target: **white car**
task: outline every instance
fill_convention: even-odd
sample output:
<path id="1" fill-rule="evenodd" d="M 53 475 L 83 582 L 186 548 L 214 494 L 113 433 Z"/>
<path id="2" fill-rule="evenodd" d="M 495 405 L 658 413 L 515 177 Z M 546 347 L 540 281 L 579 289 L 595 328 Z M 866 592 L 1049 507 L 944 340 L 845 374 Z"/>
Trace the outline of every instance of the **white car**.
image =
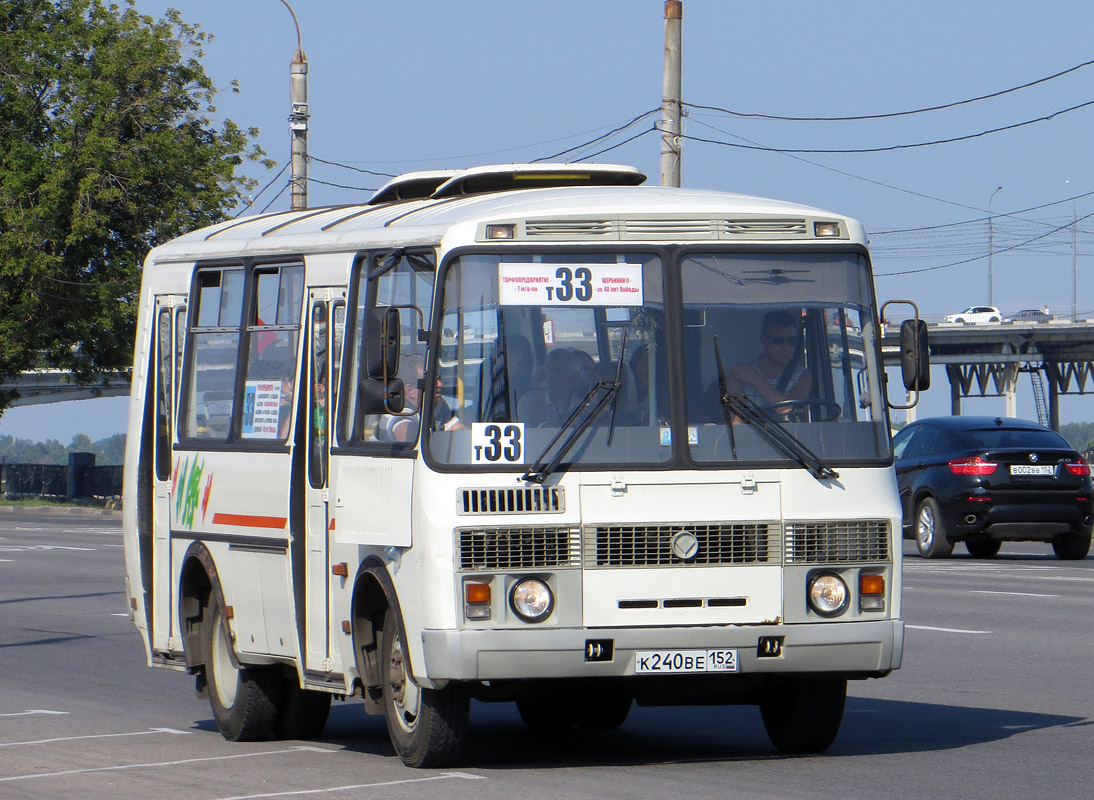
<path id="1" fill-rule="evenodd" d="M 1002 321 L 1003 316 L 997 308 L 989 306 L 977 306 L 970 307 L 961 312 L 945 316 L 943 321 L 949 323 L 964 323 L 971 324 L 998 323 Z"/>

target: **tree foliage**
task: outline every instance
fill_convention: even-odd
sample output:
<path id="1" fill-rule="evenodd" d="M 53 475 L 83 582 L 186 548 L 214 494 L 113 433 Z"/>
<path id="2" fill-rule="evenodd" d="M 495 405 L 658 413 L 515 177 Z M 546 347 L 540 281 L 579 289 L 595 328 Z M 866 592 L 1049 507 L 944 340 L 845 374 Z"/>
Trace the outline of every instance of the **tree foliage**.
<path id="1" fill-rule="evenodd" d="M 124 461 L 124 450 L 126 435 L 119 433 L 98 441 L 93 441 L 85 434 L 76 434 L 67 447 L 54 438 L 41 442 L 18 438 L 7 435 L 0 435 L 0 462 L 15 464 L 68 464 L 68 453 L 79 452 L 89 452 L 96 455 L 96 465 L 121 465 Z"/>
<path id="2" fill-rule="evenodd" d="M 254 143 L 255 129 L 244 130 L 229 120 L 214 124 L 216 89 L 199 61 L 209 36 L 170 10 L 162 21 L 138 13 L 130 0 L 121 7 L 98 0 L 3 0 L 0 4 L 0 381 L 43 362 L 75 372 L 79 380 L 89 381 L 93 372 L 125 369 L 130 363 L 142 258 L 151 247 L 188 230 L 224 219 L 254 182 L 236 172 L 245 160 L 263 160 L 264 154 Z"/>

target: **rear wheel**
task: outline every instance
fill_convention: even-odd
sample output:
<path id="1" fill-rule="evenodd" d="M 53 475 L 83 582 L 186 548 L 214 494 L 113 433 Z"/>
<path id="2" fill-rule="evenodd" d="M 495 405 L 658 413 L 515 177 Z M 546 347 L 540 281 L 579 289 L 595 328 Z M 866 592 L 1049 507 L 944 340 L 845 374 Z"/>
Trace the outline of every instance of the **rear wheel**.
<path id="1" fill-rule="evenodd" d="M 458 758 L 464 739 L 470 711 L 470 699 L 465 687 L 452 682 L 444 689 L 435 690 L 422 688 L 414 680 L 410 671 L 411 666 L 396 617 L 390 609 L 386 612 L 382 634 L 382 664 L 383 700 L 388 731 L 394 749 L 405 764 L 411 767 L 438 767 L 450 764 Z"/>
<path id="2" fill-rule="evenodd" d="M 1054 552 L 1059 559 L 1066 560 L 1080 560 L 1086 558 L 1091 545 L 1091 532 L 1083 534 L 1076 534 L 1058 535 L 1053 538 L 1052 545 Z"/>
<path id="3" fill-rule="evenodd" d="M 846 699 L 846 679 L 799 678 L 786 680 L 770 691 L 760 704 L 761 715 L 771 742 L 779 751 L 790 754 L 806 754 L 823 752 L 832 744 L 840 728 Z"/>
<path id="4" fill-rule="evenodd" d="M 915 530 L 916 543 L 919 554 L 925 558 L 938 558 L 950 555 L 953 549 L 953 542 L 948 540 L 938 503 L 931 496 L 922 500 L 916 513 Z"/>
<path id="5" fill-rule="evenodd" d="M 965 540 L 965 546 L 968 552 L 972 557 L 979 558 L 992 558 L 997 555 L 1001 548 L 1001 544 L 1000 540 L 984 539 L 979 540 Z"/>
<path id="6" fill-rule="evenodd" d="M 576 710 L 566 698 L 550 694 L 522 697 L 516 701 L 516 707 L 526 727 L 535 732 L 554 733 L 565 731 L 573 727 L 577 719 Z"/>
<path id="7" fill-rule="evenodd" d="M 207 618 L 204 625 L 205 643 L 205 674 L 212 711 L 219 730 L 228 741 L 256 741 L 270 738 L 274 730 L 283 689 L 281 677 L 273 667 L 236 667 L 231 660 L 232 647 L 229 626 L 219 601 L 214 596 L 206 610 Z"/>
<path id="8" fill-rule="evenodd" d="M 301 689 L 297 684 L 295 678 L 290 678 L 286 681 L 285 692 L 277 718 L 277 734 L 279 739 L 297 739 L 306 740 L 319 738 L 322 734 L 329 714 L 332 696 L 328 693 Z"/>

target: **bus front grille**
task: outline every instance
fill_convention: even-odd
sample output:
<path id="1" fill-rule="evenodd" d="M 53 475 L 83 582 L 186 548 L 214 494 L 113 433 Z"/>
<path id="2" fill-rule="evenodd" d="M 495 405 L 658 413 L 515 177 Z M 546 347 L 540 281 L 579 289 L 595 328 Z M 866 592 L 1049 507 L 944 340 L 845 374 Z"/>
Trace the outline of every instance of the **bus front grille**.
<path id="1" fill-rule="evenodd" d="M 561 513 L 565 511 L 565 489 L 559 485 L 550 487 L 510 487 L 461 489 L 457 491 L 457 513 L 461 515 L 536 513 Z"/>
<path id="2" fill-rule="evenodd" d="M 889 560 L 889 523 L 883 520 L 851 520 L 847 521 L 787 522 L 785 526 L 785 564 L 854 563 L 884 561 Z"/>
<path id="3" fill-rule="evenodd" d="M 568 527 L 504 527 L 500 528 L 461 529 L 457 531 L 459 552 L 459 563 L 461 571 L 488 570 L 531 569 L 578 566 L 580 562 L 580 529 Z"/>
<path id="4" fill-rule="evenodd" d="M 584 531 L 584 568 L 699 566 L 738 564 L 764 564 L 779 558 L 777 541 L 773 542 L 772 537 L 777 536 L 778 526 L 772 523 L 658 525 L 648 526 L 614 525 L 587 526 Z"/>

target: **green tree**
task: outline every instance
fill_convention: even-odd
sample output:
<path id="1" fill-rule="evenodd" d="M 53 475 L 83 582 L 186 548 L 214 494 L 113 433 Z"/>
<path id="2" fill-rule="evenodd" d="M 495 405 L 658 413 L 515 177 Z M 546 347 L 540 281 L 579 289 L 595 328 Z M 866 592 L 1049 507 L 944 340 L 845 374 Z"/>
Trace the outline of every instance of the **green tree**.
<path id="1" fill-rule="evenodd" d="M 0 5 L 0 382 L 43 361 L 75 372 L 79 381 L 89 383 L 93 372 L 126 369 L 131 361 L 141 260 L 151 247 L 186 231 L 224 219 L 254 182 L 237 171 L 246 160 L 265 160 L 254 140 L 257 129 L 244 130 L 229 120 L 214 124 L 216 89 L 199 61 L 209 36 L 172 10 L 161 21 L 139 14 L 129 0 L 122 7 L 99 0 L 1 0 Z M 11 397 L 0 397 L 1 413 Z"/>

